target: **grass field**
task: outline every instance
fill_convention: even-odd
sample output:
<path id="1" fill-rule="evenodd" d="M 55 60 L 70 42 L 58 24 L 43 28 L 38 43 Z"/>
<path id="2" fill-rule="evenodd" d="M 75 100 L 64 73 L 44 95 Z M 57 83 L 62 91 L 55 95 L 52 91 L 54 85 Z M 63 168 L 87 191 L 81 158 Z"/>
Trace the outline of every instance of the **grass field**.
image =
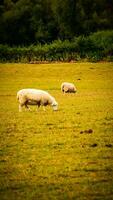
<path id="1" fill-rule="evenodd" d="M 113 63 L 57 63 L 55 64 L 0 64 L 0 152 L 0 200 L 83 200 L 113 200 Z M 56 113 L 48 106 L 44 112 L 41 107 L 37 113 L 35 105 L 31 112 L 23 110 L 22 114 L 18 112 L 18 103 L 16 99 L 16 92 L 23 88 L 37 88 L 46 90 L 55 97 L 59 104 L 59 108 Z M 60 86 L 63 81 L 67 81 L 75 83 L 77 90 L 77 94 L 62 94 L 60 90 Z"/>

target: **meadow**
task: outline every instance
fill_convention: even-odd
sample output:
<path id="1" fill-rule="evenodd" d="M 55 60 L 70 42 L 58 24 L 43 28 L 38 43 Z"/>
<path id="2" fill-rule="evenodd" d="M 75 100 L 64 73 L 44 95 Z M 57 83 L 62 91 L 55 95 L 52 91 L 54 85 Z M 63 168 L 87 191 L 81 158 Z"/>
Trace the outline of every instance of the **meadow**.
<path id="1" fill-rule="evenodd" d="M 0 200 L 73 200 L 113 200 L 113 63 L 70 63 L 36 64 L 0 64 L 0 150 Z M 17 91 L 23 88 L 37 88 L 46 90 L 55 97 L 59 104 L 58 111 L 54 112 L 51 107 L 47 107 L 45 112 L 41 107 L 38 112 L 35 106 L 31 106 L 32 111 L 26 111 L 24 108 L 22 113 L 18 113 L 18 102 L 16 98 Z M 60 88 L 61 83 L 65 81 L 72 82 L 76 85 L 77 90 L 77 94 L 62 94 Z"/>

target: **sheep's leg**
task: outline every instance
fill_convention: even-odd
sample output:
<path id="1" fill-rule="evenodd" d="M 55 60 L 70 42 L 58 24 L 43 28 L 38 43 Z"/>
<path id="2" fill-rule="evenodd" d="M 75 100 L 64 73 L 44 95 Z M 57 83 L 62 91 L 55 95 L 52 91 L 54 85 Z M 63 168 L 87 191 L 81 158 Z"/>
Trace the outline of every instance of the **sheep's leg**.
<path id="1" fill-rule="evenodd" d="M 19 112 L 22 112 L 22 106 L 23 105 L 19 104 Z"/>
<path id="2" fill-rule="evenodd" d="M 30 111 L 32 110 L 27 106 L 29 105 L 25 104 L 25 108 Z"/>
<path id="3" fill-rule="evenodd" d="M 40 105 L 37 105 L 37 113 L 39 110 Z"/>
<path id="4" fill-rule="evenodd" d="M 39 111 L 39 106 L 40 108 L 41 103 L 39 100 L 37 103 L 37 111 Z"/>

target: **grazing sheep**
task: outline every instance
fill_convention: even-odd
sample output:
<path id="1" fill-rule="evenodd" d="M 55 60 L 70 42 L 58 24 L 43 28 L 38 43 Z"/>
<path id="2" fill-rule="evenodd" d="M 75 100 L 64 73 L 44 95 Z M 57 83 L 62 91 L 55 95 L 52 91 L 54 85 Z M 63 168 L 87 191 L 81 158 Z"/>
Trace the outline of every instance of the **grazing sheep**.
<path id="1" fill-rule="evenodd" d="M 65 93 L 75 93 L 76 92 L 76 88 L 73 83 L 71 83 L 65 82 L 61 84 L 61 91 Z"/>
<path id="2" fill-rule="evenodd" d="M 28 109 L 29 109 L 28 105 L 37 105 L 39 108 L 41 105 L 44 106 L 43 108 L 48 105 L 52 106 L 53 110 L 57 110 L 58 108 L 58 104 L 55 99 L 55 98 L 51 96 L 48 92 L 42 90 L 32 89 L 23 89 L 17 92 L 17 98 L 19 102 L 19 109 L 20 113 L 22 111 L 22 107 L 24 106 Z"/>

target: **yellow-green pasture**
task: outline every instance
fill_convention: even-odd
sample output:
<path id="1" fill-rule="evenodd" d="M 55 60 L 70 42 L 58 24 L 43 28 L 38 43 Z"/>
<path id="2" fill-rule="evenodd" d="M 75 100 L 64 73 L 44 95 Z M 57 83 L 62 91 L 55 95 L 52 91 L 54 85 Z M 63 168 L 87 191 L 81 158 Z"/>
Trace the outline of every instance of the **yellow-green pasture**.
<path id="1" fill-rule="evenodd" d="M 0 152 L 0 200 L 65 200 L 98 200 L 113 200 L 113 63 L 56 63 L 54 64 L 0 64 Z M 45 112 L 41 107 L 37 113 L 36 106 L 32 106 L 32 111 L 30 112 L 23 109 L 22 113 L 18 113 L 18 103 L 16 97 L 17 91 L 23 88 L 37 88 L 46 90 L 55 97 L 59 104 L 58 112 L 54 112 L 51 107 L 47 107 Z M 76 86 L 77 90 L 77 94 L 61 94 L 60 86 L 63 81 L 73 82 Z"/>

